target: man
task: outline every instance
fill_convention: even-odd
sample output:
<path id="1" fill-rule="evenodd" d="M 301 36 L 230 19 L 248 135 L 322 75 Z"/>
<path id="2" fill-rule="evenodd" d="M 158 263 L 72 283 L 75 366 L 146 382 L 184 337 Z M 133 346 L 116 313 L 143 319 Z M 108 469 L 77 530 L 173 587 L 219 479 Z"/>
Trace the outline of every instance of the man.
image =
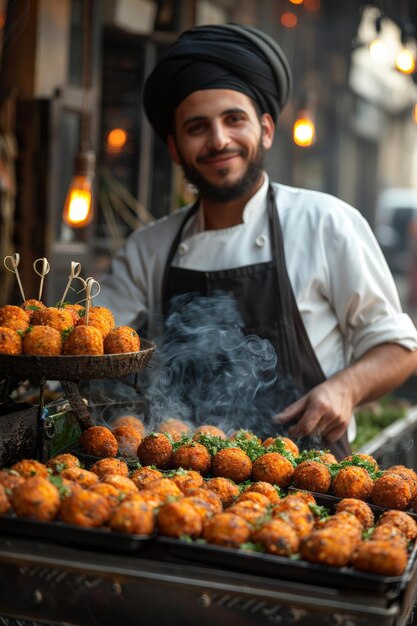
<path id="1" fill-rule="evenodd" d="M 113 262 L 112 273 L 101 281 L 101 303 L 111 307 L 119 324 L 147 324 L 149 337 L 161 333 L 170 304 L 178 294 L 232 293 L 242 316 L 245 334 L 253 333 L 269 340 L 279 356 L 279 375 L 292 377 L 303 396 L 272 418 L 274 422 L 291 426 L 288 433 L 295 438 L 318 434 L 340 459 L 350 452 L 346 434 L 354 406 L 385 394 L 402 383 L 417 367 L 417 332 L 409 317 L 402 313 L 393 279 L 367 223 L 356 210 L 335 198 L 318 192 L 296 189 L 270 182 L 263 165 L 265 152 L 272 146 L 278 114 L 288 100 L 291 87 L 291 76 L 287 61 L 278 45 L 264 33 L 245 25 L 199 26 L 183 33 L 162 58 L 145 83 L 144 108 L 156 132 L 165 140 L 172 159 L 181 166 L 187 179 L 199 189 L 199 202 L 131 235 Z"/>

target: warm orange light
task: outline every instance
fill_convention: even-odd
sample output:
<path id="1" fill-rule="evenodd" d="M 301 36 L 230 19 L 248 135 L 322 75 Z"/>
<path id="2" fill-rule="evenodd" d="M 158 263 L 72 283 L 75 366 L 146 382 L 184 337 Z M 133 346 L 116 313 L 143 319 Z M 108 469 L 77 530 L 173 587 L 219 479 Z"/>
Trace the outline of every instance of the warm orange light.
<path id="1" fill-rule="evenodd" d="M 310 112 L 306 110 L 300 111 L 297 119 L 294 124 L 293 129 L 293 139 L 295 144 L 301 147 L 308 147 L 314 144 L 316 137 L 316 133 L 314 121 L 312 117 Z"/>
<path id="2" fill-rule="evenodd" d="M 286 12 L 281 15 L 280 20 L 281 23 L 284 27 L 289 28 L 294 28 L 297 24 L 297 20 L 298 22 L 296 15 L 291 12 Z"/>
<path id="3" fill-rule="evenodd" d="M 409 47 L 403 46 L 397 53 L 395 60 L 395 65 L 397 69 L 401 72 L 405 74 L 411 74 L 415 71 L 416 67 L 416 56 L 414 52 Z"/>
<path id="4" fill-rule="evenodd" d="M 320 0 L 304 0 L 304 5 L 306 9 L 312 12 L 319 11 L 320 9 Z"/>
<path id="5" fill-rule="evenodd" d="M 302 4 L 304 0 L 290 0 L 291 3 L 297 5 L 298 5 Z"/>
<path id="6" fill-rule="evenodd" d="M 91 223 L 93 217 L 92 194 L 92 178 L 87 176 L 79 175 L 75 175 L 72 180 L 67 195 L 64 207 L 63 215 L 63 219 L 65 223 L 73 228 L 80 228 L 85 227 Z"/>
<path id="7" fill-rule="evenodd" d="M 120 128 L 114 128 L 108 133 L 107 140 L 107 148 L 109 152 L 119 152 L 123 148 L 126 143 L 127 139 L 127 135 L 126 131 Z"/>

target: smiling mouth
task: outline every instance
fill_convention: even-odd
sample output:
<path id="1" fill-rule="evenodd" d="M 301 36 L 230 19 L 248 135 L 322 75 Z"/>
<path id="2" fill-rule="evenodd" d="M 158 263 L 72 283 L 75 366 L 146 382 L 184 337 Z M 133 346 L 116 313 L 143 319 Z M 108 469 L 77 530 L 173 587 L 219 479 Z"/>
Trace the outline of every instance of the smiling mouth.
<path id="1" fill-rule="evenodd" d="M 212 154 L 205 155 L 198 158 L 197 161 L 199 163 L 209 164 L 214 163 L 219 163 L 219 164 L 228 162 L 234 158 L 242 155 L 241 151 L 235 151 L 231 152 L 223 152 Z"/>

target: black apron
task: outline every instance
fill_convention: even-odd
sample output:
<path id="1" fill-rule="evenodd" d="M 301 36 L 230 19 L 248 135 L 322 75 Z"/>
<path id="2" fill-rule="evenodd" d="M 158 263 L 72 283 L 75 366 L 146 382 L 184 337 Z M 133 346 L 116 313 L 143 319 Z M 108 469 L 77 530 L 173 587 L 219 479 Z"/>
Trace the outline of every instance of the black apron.
<path id="1" fill-rule="evenodd" d="M 233 295 L 244 323 L 243 331 L 246 335 L 253 334 L 270 341 L 279 357 L 280 373 L 291 377 L 302 395 L 327 379 L 319 363 L 306 332 L 295 298 L 286 268 L 282 232 L 276 207 L 273 188 L 269 186 L 267 198 L 272 257 L 272 261 L 225 270 L 206 272 L 172 267 L 172 262 L 182 238 L 183 229 L 189 218 L 197 212 L 199 204 L 195 203 L 187 213 L 173 242 L 169 252 L 162 284 L 162 298 L 163 312 L 167 316 L 173 298 L 181 294 L 194 294 L 207 297 L 215 293 L 224 292 Z M 320 447 L 329 448 L 339 460 L 350 454 L 351 450 L 345 433 L 341 439 L 333 443 L 323 443 Z M 317 437 L 312 445 L 307 438 L 300 443 L 301 447 L 317 447 Z M 270 433 L 274 426 L 271 422 Z"/>

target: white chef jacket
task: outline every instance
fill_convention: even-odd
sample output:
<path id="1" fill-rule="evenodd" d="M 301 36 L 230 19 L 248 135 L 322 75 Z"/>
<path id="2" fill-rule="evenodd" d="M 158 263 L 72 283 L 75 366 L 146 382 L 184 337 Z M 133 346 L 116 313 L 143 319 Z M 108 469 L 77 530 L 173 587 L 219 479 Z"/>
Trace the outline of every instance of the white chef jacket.
<path id="1" fill-rule="evenodd" d="M 298 307 L 310 341 L 327 378 L 341 369 L 376 345 L 387 342 L 399 344 L 411 350 L 417 349 L 417 331 L 410 317 L 402 312 L 395 284 L 384 257 L 368 224 L 359 212 L 344 202 L 328 194 L 272 183 L 282 230 L 287 269 Z M 109 307 L 114 313 L 117 325 L 128 325 L 139 329 L 146 324 L 148 337 L 160 335 L 162 329 L 161 294 L 163 275 L 169 250 L 184 218 L 186 207 L 133 233 L 113 260 L 111 272 L 100 281 L 101 291 L 94 304 Z M 266 199 L 269 180 L 265 173 L 263 185 L 245 205 L 242 223 L 225 229 L 204 231 L 204 214 L 201 207 L 186 225 L 173 265 L 186 269 L 205 271 L 215 271 L 270 261 L 272 257 Z"/>

